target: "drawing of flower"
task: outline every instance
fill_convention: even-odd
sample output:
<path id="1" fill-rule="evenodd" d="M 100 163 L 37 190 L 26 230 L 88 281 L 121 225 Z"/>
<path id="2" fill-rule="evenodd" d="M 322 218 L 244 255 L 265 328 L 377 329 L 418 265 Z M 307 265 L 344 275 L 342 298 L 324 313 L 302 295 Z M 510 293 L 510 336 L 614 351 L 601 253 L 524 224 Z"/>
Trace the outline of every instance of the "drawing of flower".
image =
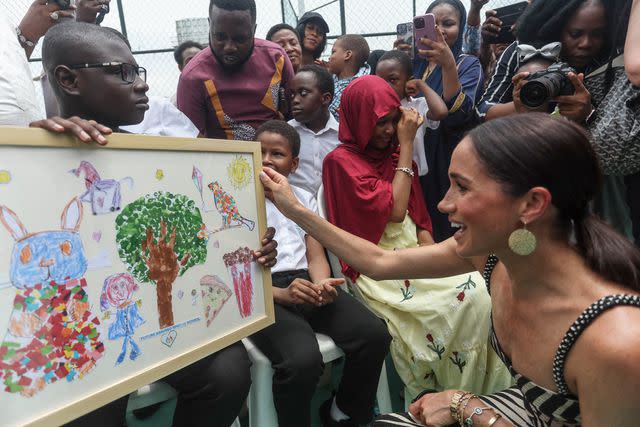
<path id="1" fill-rule="evenodd" d="M 426 346 L 431 350 L 437 354 L 439 359 L 442 360 L 442 355 L 445 351 L 445 347 L 434 339 L 432 335 L 429 332 L 426 336 L 427 341 L 430 343 Z"/>
<path id="2" fill-rule="evenodd" d="M 463 353 L 460 353 L 456 351 L 453 352 L 453 357 L 449 357 L 449 358 L 459 369 L 461 374 L 463 371 L 464 365 L 465 367 L 467 363 L 466 361 Z"/>
<path id="3" fill-rule="evenodd" d="M 411 285 L 411 282 L 408 280 L 404 280 L 404 288 L 400 288 L 402 292 L 404 298 L 400 301 L 402 302 L 412 298 L 414 296 L 415 290 Z"/>
<path id="4" fill-rule="evenodd" d="M 457 295 L 457 299 L 461 302 L 464 301 L 465 296 L 465 292 L 463 291 L 462 291 Z"/>
<path id="5" fill-rule="evenodd" d="M 464 291 L 470 290 L 473 286 L 474 290 L 477 286 L 476 283 L 472 280 L 471 275 L 468 278 L 468 280 L 462 284 L 456 287 L 457 289 L 461 289 Z"/>

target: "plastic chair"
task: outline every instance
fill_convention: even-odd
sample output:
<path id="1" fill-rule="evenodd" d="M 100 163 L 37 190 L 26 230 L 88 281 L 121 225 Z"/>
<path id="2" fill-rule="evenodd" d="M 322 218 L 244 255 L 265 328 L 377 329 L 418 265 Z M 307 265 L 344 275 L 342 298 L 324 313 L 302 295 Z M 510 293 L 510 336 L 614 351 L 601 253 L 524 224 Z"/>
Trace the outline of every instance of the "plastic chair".
<path id="1" fill-rule="evenodd" d="M 173 416 L 177 403 L 177 391 L 168 384 L 162 381 L 158 381 L 145 386 L 130 394 L 127 407 L 126 420 L 128 427 L 172 427 Z M 157 410 L 147 418 L 138 419 L 132 411 L 160 403 L 161 404 Z M 241 427 L 240 421 L 237 417 L 231 427 Z"/>
<path id="2" fill-rule="evenodd" d="M 277 415 L 273 401 L 272 384 L 273 371 L 270 360 L 246 337 L 242 340 L 252 362 L 251 371 L 252 383 L 248 401 L 249 417 L 249 427 L 278 427 Z M 345 355 L 329 336 L 319 333 L 315 333 L 324 364 L 337 360 Z M 383 364 L 377 391 L 378 406 L 381 413 L 391 412 L 391 401 L 385 364 Z"/>

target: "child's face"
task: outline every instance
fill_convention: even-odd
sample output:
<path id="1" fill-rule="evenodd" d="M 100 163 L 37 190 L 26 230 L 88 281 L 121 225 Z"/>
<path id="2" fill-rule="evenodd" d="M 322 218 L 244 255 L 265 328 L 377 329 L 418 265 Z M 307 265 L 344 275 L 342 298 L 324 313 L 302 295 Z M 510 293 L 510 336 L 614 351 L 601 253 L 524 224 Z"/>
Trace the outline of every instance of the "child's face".
<path id="1" fill-rule="evenodd" d="M 328 68 L 330 73 L 338 75 L 344 70 L 347 60 L 348 51 L 343 48 L 341 40 L 337 40 L 334 44 L 332 48 L 331 54 L 329 58 L 328 64 Z"/>
<path id="2" fill-rule="evenodd" d="M 271 132 L 262 132 L 257 138 L 261 145 L 262 159 L 262 167 L 268 167 L 285 176 L 287 176 L 297 169 L 299 158 L 293 156 L 290 143 L 285 137 L 277 133 Z"/>
<path id="3" fill-rule="evenodd" d="M 374 131 L 371 139 L 369 145 L 378 150 L 386 150 L 392 142 L 394 136 L 396 132 L 398 122 L 401 114 L 399 109 L 396 109 L 378 120 L 374 128 Z"/>
<path id="4" fill-rule="evenodd" d="M 298 122 L 305 124 L 310 122 L 321 116 L 324 111 L 328 111 L 328 107 L 331 101 L 331 96 L 328 92 L 323 94 L 318 86 L 314 73 L 304 71 L 296 74 L 291 83 L 292 97 L 291 107 L 293 116 Z"/>
<path id="5" fill-rule="evenodd" d="M 387 81 L 401 99 L 402 99 L 406 96 L 405 91 L 405 86 L 409 76 L 407 76 L 405 71 L 402 68 L 398 61 L 389 59 L 385 60 L 379 61 L 376 68 L 376 75 Z"/>
<path id="6" fill-rule="evenodd" d="M 99 63 L 110 62 L 128 64 L 123 67 L 119 65 L 105 67 L 77 69 L 77 91 L 74 98 L 86 113 L 84 117 L 115 127 L 140 123 L 149 107 L 146 93 L 150 87 L 136 73 L 138 65 L 130 50 L 123 41 L 116 39 L 108 42 L 96 48 L 94 54 L 86 58 L 87 63 Z M 127 78 L 130 82 L 123 81 L 123 74 Z"/>

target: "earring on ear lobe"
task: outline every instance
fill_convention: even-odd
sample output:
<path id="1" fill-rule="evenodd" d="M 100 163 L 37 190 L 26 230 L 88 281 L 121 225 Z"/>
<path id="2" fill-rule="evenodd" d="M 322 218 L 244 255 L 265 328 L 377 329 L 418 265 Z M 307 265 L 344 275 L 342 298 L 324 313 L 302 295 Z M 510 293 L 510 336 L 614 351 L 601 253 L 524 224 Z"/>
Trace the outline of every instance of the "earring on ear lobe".
<path id="1" fill-rule="evenodd" d="M 508 241 L 509 246 L 512 251 L 518 255 L 525 256 L 529 255 L 535 251 L 537 243 L 535 235 L 533 233 L 526 229 L 526 222 L 523 221 L 523 228 L 515 230 L 510 234 Z"/>

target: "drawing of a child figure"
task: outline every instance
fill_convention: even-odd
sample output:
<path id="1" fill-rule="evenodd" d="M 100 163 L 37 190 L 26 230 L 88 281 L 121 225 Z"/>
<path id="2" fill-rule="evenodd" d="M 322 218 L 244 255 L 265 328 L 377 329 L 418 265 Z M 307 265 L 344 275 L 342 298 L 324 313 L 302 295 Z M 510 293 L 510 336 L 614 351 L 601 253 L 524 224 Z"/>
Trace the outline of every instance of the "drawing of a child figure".
<path id="1" fill-rule="evenodd" d="M 123 337 L 122 349 L 116 361 L 115 366 L 119 365 L 124 360 L 127 350 L 127 344 L 131 343 L 131 350 L 129 356 L 130 360 L 134 360 L 139 356 L 141 352 L 138 344 L 134 341 L 133 336 L 136 328 L 145 323 L 138 310 L 138 306 L 133 299 L 133 293 L 139 288 L 131 275 L 127 273 L 121 273 L 109 276 L 105 279 L 100 299 L 101 311 L 106 311 L 110 306 L 116 309 L 116 316 L 114 321 L 109 327 L 109 331 L 108 336 L 111 341 Z"/>

